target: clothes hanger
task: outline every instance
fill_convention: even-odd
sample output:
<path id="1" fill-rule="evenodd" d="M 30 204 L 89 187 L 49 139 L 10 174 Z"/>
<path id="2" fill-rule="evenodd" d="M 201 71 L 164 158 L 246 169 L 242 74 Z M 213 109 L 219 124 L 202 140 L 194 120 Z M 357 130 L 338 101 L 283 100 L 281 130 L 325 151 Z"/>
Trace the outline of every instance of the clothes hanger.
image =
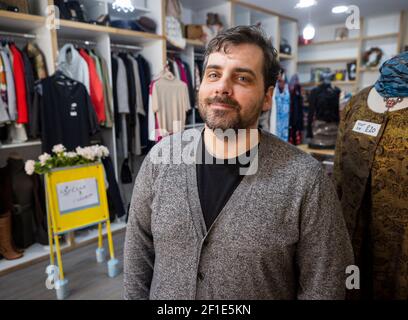
<path id="1" fill-rule="evenodd" d="M 157 77 L 153 77 L 156 79 L 162 78 L 162 77 L 168 80 L 174 80 L 175 78 L 175 77 L 171 71 L 170 72 L 169 66 L 169 62 L 167 59 L 167 62 L 163 69 L 162 70 Z"/>

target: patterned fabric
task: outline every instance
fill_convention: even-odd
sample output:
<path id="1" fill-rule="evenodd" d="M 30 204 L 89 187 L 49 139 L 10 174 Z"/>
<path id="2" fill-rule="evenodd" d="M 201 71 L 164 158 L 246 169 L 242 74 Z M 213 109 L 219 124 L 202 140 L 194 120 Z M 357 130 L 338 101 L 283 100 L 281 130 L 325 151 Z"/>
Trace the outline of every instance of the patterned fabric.
<path id="1" fill-rule="evenodd" d="M 387 61 L 381 66 L 380 71 L 381 74 L 375 85 L 377 92 L 382 96 L 387 98 L 394 97 L 408 97 L 408 50 Z"/>
<path id="2" fill-rule="evenodd" d="M 4 65 L 3 60 L 0 55 L 0 96 L 3 102 L 7 103 L 7 88 L 6 73 Z"/>
<path id="3" fill-rule="evenodd" d="M 288 85 L 285 85 L 284 91 L 277 90 L 275 98 L 276 102 L 277 112 L 276 135 L 282 140 L 287 142 L 289 138 L 289 123 L 290 101 L 290 94 L 288 89 Z"/>
<path id="4" fill-rule="evenodd" d="M 34 68 L 35 73 L 34 71 L 35 79 L 37 80 L 46 78 L 48 76 L 46 63 L 44 55 L 35 43 L 28 43 L 25 49 L 27 53 Z"/>
<path id="5" fill-rule="evenodd" d="M 373 112 L 367 105 L 367 100 L 371 87 L 364 90 L 350 100 L 342 116 L 336 150 L 334 173 L 338 193 L 342 204 L 343 212 L 352 240 L 356 263 L 360 267 L 361 283 L 361 290 L 350 292 L 350 298 L 376 299 L 408 299 L 408 139 L 408 109 L 401 110 L 382 114 Z M 376 138 L 352 131 L 357 120 L 380 124 L 381 128 Z"/>

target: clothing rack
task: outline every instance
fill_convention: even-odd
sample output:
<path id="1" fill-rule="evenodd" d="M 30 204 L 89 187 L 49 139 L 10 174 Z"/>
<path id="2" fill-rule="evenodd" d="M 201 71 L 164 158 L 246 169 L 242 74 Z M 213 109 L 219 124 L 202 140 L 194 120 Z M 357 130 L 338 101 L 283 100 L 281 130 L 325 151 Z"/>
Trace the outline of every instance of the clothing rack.
<path id="1" fill-rule="evenodd" d="M 139 51 L 143 49 L 144 48 L 142 48 L 138 46 L 131 45 L 117 44 L 110 44 L 111 48 L 123 49 L 130 50 L 134 50 Z"/>
<path id="2" fill-rule="evenodd" d="M 61 40 L 65 43 L 70 43 L 80 45 L 93 46 L 97 45 L 97 43 L 93 41 L 84 40 L 76 39 L 61 38 Z"/>
<path id="3" fill-rule="evenodd" d="M 0 31 L 0 37 L 2 36 L 15 38 L 17 37 L 19 38 L 34 39 L 36 38 L 36 35 L 33 34 L 19 33 L 14 32 Z"/>

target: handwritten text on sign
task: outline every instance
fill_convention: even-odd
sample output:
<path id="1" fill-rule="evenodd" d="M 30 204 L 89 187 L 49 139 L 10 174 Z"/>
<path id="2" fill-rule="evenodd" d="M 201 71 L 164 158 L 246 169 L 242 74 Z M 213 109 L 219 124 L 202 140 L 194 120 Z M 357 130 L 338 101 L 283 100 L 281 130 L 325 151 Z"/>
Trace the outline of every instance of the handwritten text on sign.
<path id="1" fill-rule="evenodd" d="M 60 183 L 56 185 L 58 198 L 59 208 L 60 213 L 67 213 L 84 209 L 92 207 L 99 206 L 99 198 L 97 182 L 96 178 L 88 178 L 64 183 Z"/>
<path id="2" fill-rule="evenodd" d="M 381 126 L 382 125 L 374 123 L 358 120 L 355 124 L 353 131 L 364 134 L 369 135 L 375 137 L 377 136 L 380 130 Z"/>

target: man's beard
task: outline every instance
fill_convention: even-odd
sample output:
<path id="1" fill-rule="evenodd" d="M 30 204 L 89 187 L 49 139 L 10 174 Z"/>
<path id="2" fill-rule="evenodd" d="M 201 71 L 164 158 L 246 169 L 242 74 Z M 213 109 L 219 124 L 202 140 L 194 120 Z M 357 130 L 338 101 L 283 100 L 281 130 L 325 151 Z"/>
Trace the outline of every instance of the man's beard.
<path id="1" fill-rule="evenodd" d="M 261 108 L 263 101 L 249 109 L 250 113 L 247 118 L 243 118 L 241 112 L 242 109 L 239 103 L 235 100 L 226 96 L 224 97 L 216 96 L 202 99 L 199 99 L 199 112 L 202 119 L 211 130 L 220 129 L 224 131 L 228 129 L 238 130 L 239 129 L 246 129 L 256 123 L 261 112 Z M 212 104 L 224 104 L 230 106 L 230 109 L 224 110 L 215 109 L 210 106 Z"/>

